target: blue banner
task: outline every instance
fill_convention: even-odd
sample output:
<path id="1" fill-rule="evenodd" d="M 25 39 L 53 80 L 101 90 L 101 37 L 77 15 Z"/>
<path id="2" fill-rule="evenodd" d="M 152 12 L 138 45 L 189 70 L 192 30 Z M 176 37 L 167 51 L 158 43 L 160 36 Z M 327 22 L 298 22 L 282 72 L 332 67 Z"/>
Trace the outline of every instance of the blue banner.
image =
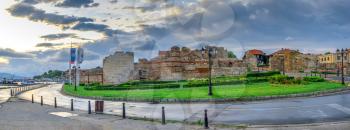
<path id="1" fill-rule="evenodd" d="M 75 64 L 76 59 L 76 55 L 77 49 L 75 48 L 71 48 L 70 53 L 70 60 L 69 64 Z"/>

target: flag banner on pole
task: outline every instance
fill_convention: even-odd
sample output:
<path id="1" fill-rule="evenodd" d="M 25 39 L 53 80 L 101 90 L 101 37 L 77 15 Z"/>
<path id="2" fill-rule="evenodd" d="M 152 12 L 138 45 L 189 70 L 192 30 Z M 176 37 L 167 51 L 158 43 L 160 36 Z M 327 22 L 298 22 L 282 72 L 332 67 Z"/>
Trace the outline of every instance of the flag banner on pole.
<path id="1" fill-rule="evenodd" d="M 84 49 L 83 48 L 79 48 L 78 51 L 78 58 L 77 56 L 78 60 L 77 60 L 79 64 L 83 63 L 84 59 Z"/>
<path id="2" fill-rule="evenodd" d="M 76 48 L 71 48 L 70 53 L 70 60 L 69 64 L 75 64 L 76 58 Z"/>

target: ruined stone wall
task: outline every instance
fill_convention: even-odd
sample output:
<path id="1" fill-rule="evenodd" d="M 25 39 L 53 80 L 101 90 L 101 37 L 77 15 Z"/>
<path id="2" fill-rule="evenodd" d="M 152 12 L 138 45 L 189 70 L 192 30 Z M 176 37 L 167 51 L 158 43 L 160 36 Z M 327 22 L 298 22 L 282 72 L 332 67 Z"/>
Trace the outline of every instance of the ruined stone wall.
<path id="1" fill-rule="evenodd" d="M 134 54 L 131 52 L 117 52 L 107 57 L 103 60 L 103 64 L 104 84 L 120 84 L 128 81 L 133 79 L 134 77 Z"/>
<path id="2" fill-rule="evenodd" d="M 138 64 L 136 70 L 140 72 L 136 75 L 136 79 L 155 80 L 183 80 L 195 78 L 207 78 L 209 73 L 208 58 L 208 49 L 203 53 L 199 50 L 192 50 L 186 47 L 180 48 L 175 46 L 168 51 L 160 51 L 159 54 L 160 56 L 148 61 L 144 59 L 140 59 Z M 217 55 L 213 59 L 213 76 L 230 75 L 236 75 L 244 73 L 246 69 L 242 62 L 236 59 L 228 58 L 228 52 L 222 47 L 215 47 L 217 51 Z M 148 77 L 146 78 L 140 78 L 142 77 Z"/>

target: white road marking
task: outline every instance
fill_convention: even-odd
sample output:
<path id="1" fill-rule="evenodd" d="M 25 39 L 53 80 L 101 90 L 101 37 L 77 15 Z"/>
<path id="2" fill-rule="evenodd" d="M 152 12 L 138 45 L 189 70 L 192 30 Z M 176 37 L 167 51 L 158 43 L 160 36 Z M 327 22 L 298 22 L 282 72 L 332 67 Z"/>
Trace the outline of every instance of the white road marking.
<path id="1" fill-rule="evenodd" d="M 65 112 L 53 112 L 49 114 L 54 115 L 62 117 L 69 117 L 78 116 L 78 114 L 76 114 Z"/>
<path id="2" fill-rule="evenodd" d="M 350 108 L 348 108 L 338 104 L 327 104 L 328 106 L 336 109 L 350 115 Z"/>
<path id="3" fill-rule="evenodd" d="M 322 110 L 318 110 L 318 111 L 322 117 L 327 117 L 328 115 L 324 112 Z"/>

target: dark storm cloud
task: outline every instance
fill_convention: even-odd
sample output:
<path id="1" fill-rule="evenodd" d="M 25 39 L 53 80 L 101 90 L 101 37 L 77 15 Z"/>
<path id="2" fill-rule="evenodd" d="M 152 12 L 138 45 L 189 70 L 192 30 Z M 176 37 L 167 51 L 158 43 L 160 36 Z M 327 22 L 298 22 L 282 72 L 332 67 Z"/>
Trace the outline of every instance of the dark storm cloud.
<path id="1" fill-rule="evenodd" d="M 49 24 L 62 25 L 72 24 L 78 22 L 93 22 L 94 20 L 89 18 L 81 17 L 69 16 L 53 14 L 54 13 L 47 13 L 43 10 L 37 9 L 31 5 L 27 4 L 20 3 L 12 6 L 8 9 L 7 9 L 10 13 L 12 16 L 21 17 L 25 17 L 33 21 L 36 21 L 45 22 Z"/>
<path id="2" fill-rule="evenodd" d="M 33 58 L 33 55 L 28 53 L 16 52 L 16 51 L 12 49 L 8 49 L 0 48 L 0 57 L 4 57 L 15 58 Z"/>
<path id="3" fill-rule="evenodd" d="M 57 34 L 52 34 L 46 35 L 39 37 L 47 40 L 57 40 L 66 38 L 73 37 L 73 38 L 76 37 L 76 34 L 72 33 L 61 33 Z"/>
<path id="4" fill-rule="evenodd" d="M 62 2 L 55 5 L 58 7 L 72 7 L 76 8 L 87 7 L 96 7 L 100 5 L 98 3 L 94 3 L 94 0 L 65 0 Z"/>

